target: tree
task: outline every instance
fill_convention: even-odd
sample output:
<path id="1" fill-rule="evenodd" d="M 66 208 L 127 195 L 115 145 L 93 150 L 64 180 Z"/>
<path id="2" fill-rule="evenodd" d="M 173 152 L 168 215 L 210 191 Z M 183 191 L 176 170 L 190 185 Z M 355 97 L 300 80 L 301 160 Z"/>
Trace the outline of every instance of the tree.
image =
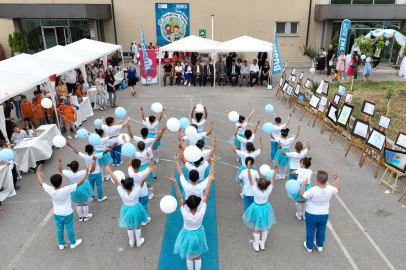
<path id="1" fill-rule="evenodd" d="M 307 46 L 303 45 L 302 47 L 299 47 L 302 53 L 302 55 L 307 56 L 312 60 L 314 60 L 319 61 L 322 56 L 320 49 L 317 45 L 313 45 Z"/>
<path id="2" fill-rule="evenodd" d="M 376 42 L 374 39 L 366 37 L 363 35 L 362 35 L 358 37 L 360 38 L 355 39 L 354 41 L 357 47 L 358 46 L 360 48 L 361 54 L 365 55 L 372 56 L 373 52 L 372 48 L 374 44 L 376 48 L 381 50 L 384 48 L 385 44 L 383 36 L 380 36 L 376 38 Z"/>
<path id="3" fill-rule="evenodd" d="M 16 55 L 14 54 L 16 53 L 20 54 L 21 53 L 25 53 L 26 51 L 25 41 L 24 38 L 23 33 L 22 33 L 15 31 L 13 32 L 13 36 L 10 34 L 9 33 L 8 42 L 9 46 L 11 49 L 12 56 Z"/>

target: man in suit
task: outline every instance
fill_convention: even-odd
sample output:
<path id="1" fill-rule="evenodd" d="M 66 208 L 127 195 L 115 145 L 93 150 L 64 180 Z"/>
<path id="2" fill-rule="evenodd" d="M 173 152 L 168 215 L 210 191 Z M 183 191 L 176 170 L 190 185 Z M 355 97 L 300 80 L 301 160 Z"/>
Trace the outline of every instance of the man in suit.
<path id="1" fill-rule="evenodd" d="M 210 78 L 211 85 L 213 88 L 214 78 L 214 68 L 212 64 L 211 65 L 209 60 L 206 60 L 206 65 L 204 66 L 203 73 L 203 86 L 207 85 L 206 84 L 207 79 Z"/>
<path id="2" fill-rule="evenodd" d="M 261 67 L 265 65 L 265 62 L 267 58 L 267 52 L 259 52 L 258 55 L 258 65 L 260 70 L 261 68 Z"/>
<path id="3" fill-rule="evenodd" d="M 221 83 L 221 80 L 223 77 L 224 81 L 223 86 L 225 86 L 225 83 L 227 79 L 227 72 L 228 72 L 226 67 L 224 63 L 224 61 L 221 61 L 220 65 L 217 71 L 216 70 L 217 74 L 217 80 L 220 87 Z"/>
<path id="4" fill-rule="evenodd" d="M 190 56 L 191 58 L 192 65 L 195 65 L 198 57 L 198 53 L 196 52 L 191 52 Z"/>
<path id="5" fill-rule="evenodd" d="M 197 64 L 193 66 L 193 83 L 195 88 L 196 86 L 196 77 L 199 77 L 199 87 L 203 86 L 202 85 L 202 80 L 203 68 L 200 62 L 200 60 L 199 60 L 195 63 Z"/>
<path id="6" fill-rule="evenodd" d="M 239 66 L 235 65 L 235 61 L 232 61 L 232 63 L 228 70 L 228 73 L 230 81 L 233 87 L 235 87 L 238 81 L 238 79 L 240 71 Z"/>
<path id="7" fill-rule="evenodd" d="M 229 68 L 232 64 L 232 59 L 233 61 L 232 56 L 232 52 L 230 52 L 226 59 L 226 66 L 228 71 Z"/>

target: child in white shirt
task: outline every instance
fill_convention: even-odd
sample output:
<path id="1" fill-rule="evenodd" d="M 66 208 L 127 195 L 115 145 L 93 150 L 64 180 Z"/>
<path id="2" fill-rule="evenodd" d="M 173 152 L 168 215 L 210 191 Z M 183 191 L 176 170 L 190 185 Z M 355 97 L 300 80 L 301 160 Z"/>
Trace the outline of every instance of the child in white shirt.
<path id="1" fill-rule="evenodd" d="M 249 142 L 253 142 L 255 138 L 255 134 L 257 129 L 260 122 L 260 120 L 258 120 L 254 129 L 253 132 L 250 130 L 245 130 L 244 134 L 245 138 L 236 135 L 238 134 L 239 129 L 243 127 L 243 125 L 239 125 L 236 129 L 234 135 L 236 138 L 240 143 L 242 152 L 246 152 L 246 144 Z"/>
<path id="2" fill-rule="evenodd" d="M 160 122 L 163 116 L 165 108 L 163 107 L 158 119 L 154 116 L 153 115 L 149 116 L 148 121 L 147 120 L 144 115 L 143 108 L 144 107 L 140 107 L 143 124 L 147 127 L 148 131 L 148 138 L 155 138 L 157 134 L 159 122 Z M 161 141 L 157 140 L 151 147 L 155 163 L 159 163 L 159 151 L 158 147 L 161 146 Z"/>
<path id="3" fill-rule="evenodd" d="M 291 118 L 292 113 L 290 113 L 289 116 L 288 120 L 285 124 L 281 125 L 281 119 L 280 117 L 276 117 L 275 120 L 274 128 L 275 128 L 274 132 L 270 135 L 271 137 L 271 160 L 273 161 L 278 150 L 278 141 L 281 135 L 281 130 L 285 128 L 289 123 Z M 264 118 L 262 114 L 261 117 L 264 123 L 266 123 L 265 119 Z"/>
<path id="4" fill-rule="evenodd" d="M 196 146 L 197 141 L 201 139 L 203 139 L 208 136 L 212 133 L 213 125 L 213 120 L 210 120 L 210 126 L 208 131 L 206 132 L 197 132 L 197 135 L 194 137 L 190 137 L 186 136 L 182 137 L 179 129 L 178 134 L 179 141 L 189 141 L 189 146 Z M 193 127 L 198 131 L 198 126 L 195 124 L 190 125 Z"/>
<path id="5" fill-rule="evenodd" d="M 303 157 L 307 154 L 309 149 L 310 149 L 310 138 L 308 134 L 307 136 L 307 142 L 308 146 L 307 148 L 303 150 L 303 145 L 300 141 L 295 144 L 295 148 L 296 152 L 291 152 L 285 153 L 282 148 L 281 151 L 280 149 L 282 155 L 285 155 L 290 158 L 290 166 L 289 164 L 290 169 L 289 176 L 289 180 L 296 180 L 296 177 L 295 177 L 291 174 L 299 168 L 300 168 L 300 162 Z"/>
<path id="6" fill-rule="evenodd" d="M 300 167 L 296 171 L 292 173 L 296 178 L 297 176 L 297 181 L 300 185 L 300 187 L 305 180 L 306 182 L 305 191 L 307 191 L 311 187 L 310 183 L 312 175 L 312 170 L 308 169 L 311 165 L 311 157 L 305 157 L 300 160 Z M 296 201 L 297 211 L 296 216 L 298 220 L 302 220 L 303 218 L 305 221 L 305 213 L 307 205 L 306 203 L 307 199 L 302 199 L 300 196 L 300 192 L 299 192 L 295 194 L 289 194 L 288 192 L 288 198 L 292 198 L 291 199 Z"/>
<path id="7" fill-rule="evenodd" d="M 235 127 L 238 128 L 237 136 L 244 138 L 245 138 L 245 136 L 244 134 L 249 121 L 253 114 L 255 110 L 254 109 L 252 110 L 245 123 L 245 118 L 243 115 L 239 115 L 239 119 L 238 122 L 235 123 Z M 234 141 L 235 136 L 233 134 L 233 137 L 231 139 L 236 147 L 237 150 L 241 150 L 241 145 L 240 141 L 236 139 Z M 240 156 L 239 158 L 238 154 L 236 160 L 239 161 L 240 161 Z M 228 111 L 227 109 L 226 114 L 229 115 L 229 110 Z M 239 128 L 240 124 L 243 127 Z"/>
<path id="8" fill-rule="evenodd" d="M 293 137 L 289 138 L 287 138 L 289 134 L 289 130 L 288 128 L 284 129 L 281 130 L 281 138 L 278 139 L 278 143 L 279 149 L 276 154 L 273 162 L 275 163 L 277 160 L 279 165 L 278 168 L 278 175 L 277 179 L 285 179 L 286 173 L 288 167 L 290 162 L 290 158 L 280 152 L 283 150 L 286 154 L 290 152 L 289 145 L 299 136 L 300 130 L 300 126 L 298 126 L 298 130 L 297 134 Z"/>

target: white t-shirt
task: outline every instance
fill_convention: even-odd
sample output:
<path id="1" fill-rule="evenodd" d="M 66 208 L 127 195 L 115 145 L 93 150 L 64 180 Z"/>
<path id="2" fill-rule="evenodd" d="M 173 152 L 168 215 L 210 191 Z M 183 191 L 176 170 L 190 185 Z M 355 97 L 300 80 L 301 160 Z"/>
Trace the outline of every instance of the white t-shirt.
<path id="1" fill-rule="evenodd" d="M 263 192 L 255 185 L 251 187 L 254 194 L 254 199 L 255 203 L 259 204 L 263 204 L 267 202 L 268 200 L 268 198 L 273 189 L 273 185 L 269 185 L 267 189 Z"/>
<path id="2" fill-rule="evenodd" d="M 70 194 L 75 191 L 76 191 L 77 185 L 77 184 L 66 186 L 57 190 L 54 189 L 54 187 L 50 186 L 45 183 L 43 185 L 44 190 L 50 195 L 53 201 L 54 209 L 54 213 L 55 215 L 66 216 L 72 214 L 73 212 L 71 205 L 71 198 Z"/>
<path id="3" fill-rule="evenodd" d="M 134 187 L 139 186 L 139 184 L 144 176 L 149 172 L 149 168 L 146 169 L 137 173 L 135 173 L 133 168 L 132 167 L 128 167 L 128 173 L 129 177 L 133 178 L 134 182 Z M 139 195 L 139 197 L 143 197 L 148 196 L 148 194 L 147 183 L 144 183 L 144 184 Z"/>
<path id="4" fill-rule="evenodd" d="M 148 158 L 146 154 L 148 150 L 149 154 L 150 152 L 150 157 L 152 160 L 153 156 L 152 151 L 150 147 L 147 147 L 149 148 L 143 150 L 143 152 L 136 151 L 135 155 L 134 156 L 141 161 L 141 165 L 147 164 L 148 162 Z"/>
<path id="5" fill-rule="evenodd" d="M 247 196 L 254 196 L 254 193 L 251 186 L 248 176 L 248 170 L 244 170 L 240 173 L 239 178 L 240 179 L 242 179 L 244 183 L 243 192 L 244 195 Z M 256 184 L 256 179 L 260 178 L 259 177 L 259 175 L 257 171 L 255 170 L 250 170 L 251 172 L 252 179 Z"/>
<path id="6" fill-rule="evenodd" d="M 197 125 L 198 129 L 197 131 L 200 132 L 201 130 L 201 132 L 203 131 L 203 127 L 206 121 L 207 120 L 203 118 L 199 121 L 201 122 L 197 122 L 195 118 L 193 118 L 192 121 L 193 124 Z"/>
<path id="7" fill-rule="evenodd" d="M 250 67 L 250 71 L 257 72 L 259 72 L 259 66 L 257 65 L 251 64 Z"/>
<path id="8" fill-rule="evenodd" d="M 281 138 L 280 137 L 278 141 L 282 142 L 281 143 L 281 147 L 284 148 L 282 149 L 289 148 L 289 146 L 295 139 L 295 137 L 293 137 L 286 139 L 287 140 Z"/>
<path id="9" fill-rule="evenodd" d="M 112 126 L 102 125 L 102 130 L 103 128 L 106 137 L 112 136 L 114 135 L 118 135 L 120 130 L 122 129 L 122 125 L 114 125 Z M 107 141 L 107 145 L 110 146 L 111 146 L 115 143 L 118 142 L 118 137 L 113 137 Z"/>
<path id="10" fill-rule="evenodd" d="M 135 186 L 130 194 L 127 193 L 127 190 L 122 187 L 122 185 L 117 186 L 117 190 L 121 198 L 122 198 L 123 204 L 130 206 L 137 204 L 139 201 L 140 194 L 141 190 L 141 188 L 139 185 Z"/>
<path id="11" fill-rule="evenodd" d="M 239 136 L 235 137 L 240 141 L 241 145 L 241 151 L 246 152 L 246 143 L 251 142 L 253 142 L 255 137 L 255 134 L 251 134 L 253 135 L 248 140 L 245 138 Z"/>
<path id="12" fill-rule="evenodd" d="M 261 150 L 259 149 L 255 151 L 250 153 L 237 150 L 236 152 L 237 154 L 241 159 L 243 164 L 248 165 L 245 163 L 245 159 L 248 157 L 252 157 L 255 161 L 255 159 L 261 152 Z"/>
<path id="13" fill-rule="evenodd" d="M 311 169 L 299 168 L 296 170 L 297 178 L 297 182 L 301 183 L 300 184 L 307 179 L 308 184 L 310 184 L 311 179 L 312 175 L 312 171 Z"/>
<path id="14" fill-rule="evenodd" d="M 210 154 L 211 150 L 210 149 L 208 150 L 203 150 L 202 153 L 203 160 L 207 160 Z"/>
<path id="15" fill-rule="evenodd" d="M 175 66 L 175 72 L 182 72 L 183 71 L 183 67 L 181 66 Z"/>
<path id="16" fill-rule="evenodd" d="M 94 155 L 90 155 L 79 152 L 79 156 L 84 159 L 86 164 L 89 165 L 89 169 L 91 168 L 93 161 L 93 156 L 96 156 L 98 160 L 99 159 L 103 157 L 103 153 L 99 153 Z M 95 170 L 91 173 L 89 174 L 96 174 L 100 173 L 99 164 L 97 159 L 95 162 Z"/>
<path id="17" fill-rule="evenodd" d="M 204 136 L 205 138 L 207 133 L 205 132 L 201 132 L 203 133 L 196 133 L 198 134 L 194 137 L 190 137 L 184 136 L 183 139 L 185 141 L 189 141 L 189 146 L 196 146 L 197 141 L 204 138 Z"/>
<path id="18" fill-rule="evenodd" d="M 151 125 L 149 121 L 145 121 L 144 119 L 143 123 L 147 128 L 150 134 L 151 133 L 157 133 L 159 122 L 157 119 L 152 125 Z"/>
<path id="19" fill-rule="evenodd" d="M 301 153 L 293 152 L 286 153 L 286 156 L 290 158 L 290 169 L 296 169 L 300 168 L 300 160 L 307 154 L 308 150 L 306 149 L 305 149 L 300 152 Z"/>
<path id="20" fill-rule="evenodd" d="M 144 139 L 141 137 L 134 136 L 133 138 L 136 142 L 140 142 L 140 141 L 144 142 L 145 146 L 145 148 L 149 148 L 152 144 L 154 140 L 154 138 L 150 138 Z"/>
<path id="21" fill-rule="evenodd" d="M 315 186 L 311 188 L 304 192 L 303 197 L 307 199 L 308 199 L 306 212 L 310 214 L 317 215 L 322 215 L 329 214 L 329 202 L 332 196 L 333 195 L 338 193 L 338 189 L 332 186 L 327 185 L 325 189 L 321 189 L 317 186 Z"/>
<path id="22" fill-rule="evenodd" d="M 186 204 L 181 207 L 181 212 L 183 217 L 184 223 L 183 227 L 188 230 L 195 230 L 199 229 L 203 221 L 207 206 L 207 204 L 203 202 L 201 202 L 199 206 L 195 215 L 192 214 Z"/>
<path id="23" fill-rule="evenodd" d="M 238 129 L 237 134 L 239 134 L 244 135 L 245 129 L 246 131 L 247 123 L 247 122 L 242 123 L 242 124 L 238 122 L 236 123 L 235 124 L 236 128 L 240 126 L 241 124 L 242 126 L 242 127 Z"/>
<path id="24" fill-rule="evenodd" d="M 83 177 L 86 173 L 86 171 L 85 170 L 81 170 L 75 173 L 73 171 L 69 170 L 64 170 L 63 169 L 62 174 L 69 178 L 72 184 L 78 183 Z"/>
<path id="25" fill-rule="evenodd" d="M 20 140 L 26 137 L 27 137 L 27 133 L 23 130 L 20 130 L 20 133 L 13 132 L 11 138 L 11 140 L 15 141 L 16 140 Z"/>
<path id="26" fill-rule="evenodd" d="M 204 179 L 204 175 L 205 171 L 209 164 L 207 161 L 203 161 L 205 162 L 201 163 L 199 167 L 194 167 L 196 166 L 192 165 L 188 162 L 186 162 L 185 166 L 189 171 L 194 170 L 198 171 L 199 175 L 199 179 L 197 180 L 202 180 Z"/>
<path id="27" fill-rule="evenodd" d="M 189 196 L 194 195 L 203 199 L 203 193 L 205 189 L 206 189 L 208 185 L 208 181 L 207 179 L 202 182 L 199 184 L 193 185 L 187 181 L 183 175 L 180 177 L 180 181 L 183 188 L 185 192 L 185 198 L 186 200 Z"/>
<path id="28" fill-rule="evenodd" d="M 103 151 L 103 153 L 106 149 L 106 143 L 108 142 L 109 138 L 110 137 L 103 137 L 105 138 L 101 138 L 101 140 L 99 144 L 95 146 L 95 150 L 98 151 Z"/>
<path id="29" fill-rule="evenodd" d="M 281 130 L 285 128 L 286 126 L 286 124 L 282 124 L 284 125 L 280 125 L 278 126 L 274 125 L 275 130 L 274 131 L 272 134 L 275 139 L 272 139 L 271 137 L 271 141 L 278 142 L 278 141 L 281 136 Z"/>

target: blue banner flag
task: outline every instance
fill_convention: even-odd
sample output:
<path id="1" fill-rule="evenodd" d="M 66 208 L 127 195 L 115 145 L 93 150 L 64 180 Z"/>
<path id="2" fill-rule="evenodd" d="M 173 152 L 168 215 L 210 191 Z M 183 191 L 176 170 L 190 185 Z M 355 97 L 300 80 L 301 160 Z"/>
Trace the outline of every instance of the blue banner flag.
<path id="1" fill-rule="evenodd" d="M 149 62 L 148 54 L 147 49 L 145 42 L 144 34 L 142 24 L 141 22 L 141 42 L 143 58 L 144 61 L 145 73 L 147 73 L 151 72 L 151 66 Z"/>
<path id="2" fill-rule="evenodd" d="M 273 53 L 272 62 L 273 60 L 272 69 L 272 75 L 275 75 L 279 73 L 283 72 L 282 59 L 281 61 L 280 53 L 277 40 L 276 32 L 275 31 L 274 38 L 273 49 Z"/>
<path id="3" fill-rule="evenodd" d="M 183 38 L 189 36 L 189 3 L 155 3 L 156 21 L 156 27 L 157 41 L 158 45 L 163 46 L 165 41 L 166 45 Z"/>
<path id="4" fill-rule="evenodd" d="M 346 51 L 348 36 L 349 31 L 351 22 L 347 19 L 345 19 L 342 23 L 340 33 L 338 49 L 336 55 L 340 55 L 340 51 L 343 50 L 344 55 L 346 55 Z M 351 50 L 351 48 L 348 49 Z"/>

